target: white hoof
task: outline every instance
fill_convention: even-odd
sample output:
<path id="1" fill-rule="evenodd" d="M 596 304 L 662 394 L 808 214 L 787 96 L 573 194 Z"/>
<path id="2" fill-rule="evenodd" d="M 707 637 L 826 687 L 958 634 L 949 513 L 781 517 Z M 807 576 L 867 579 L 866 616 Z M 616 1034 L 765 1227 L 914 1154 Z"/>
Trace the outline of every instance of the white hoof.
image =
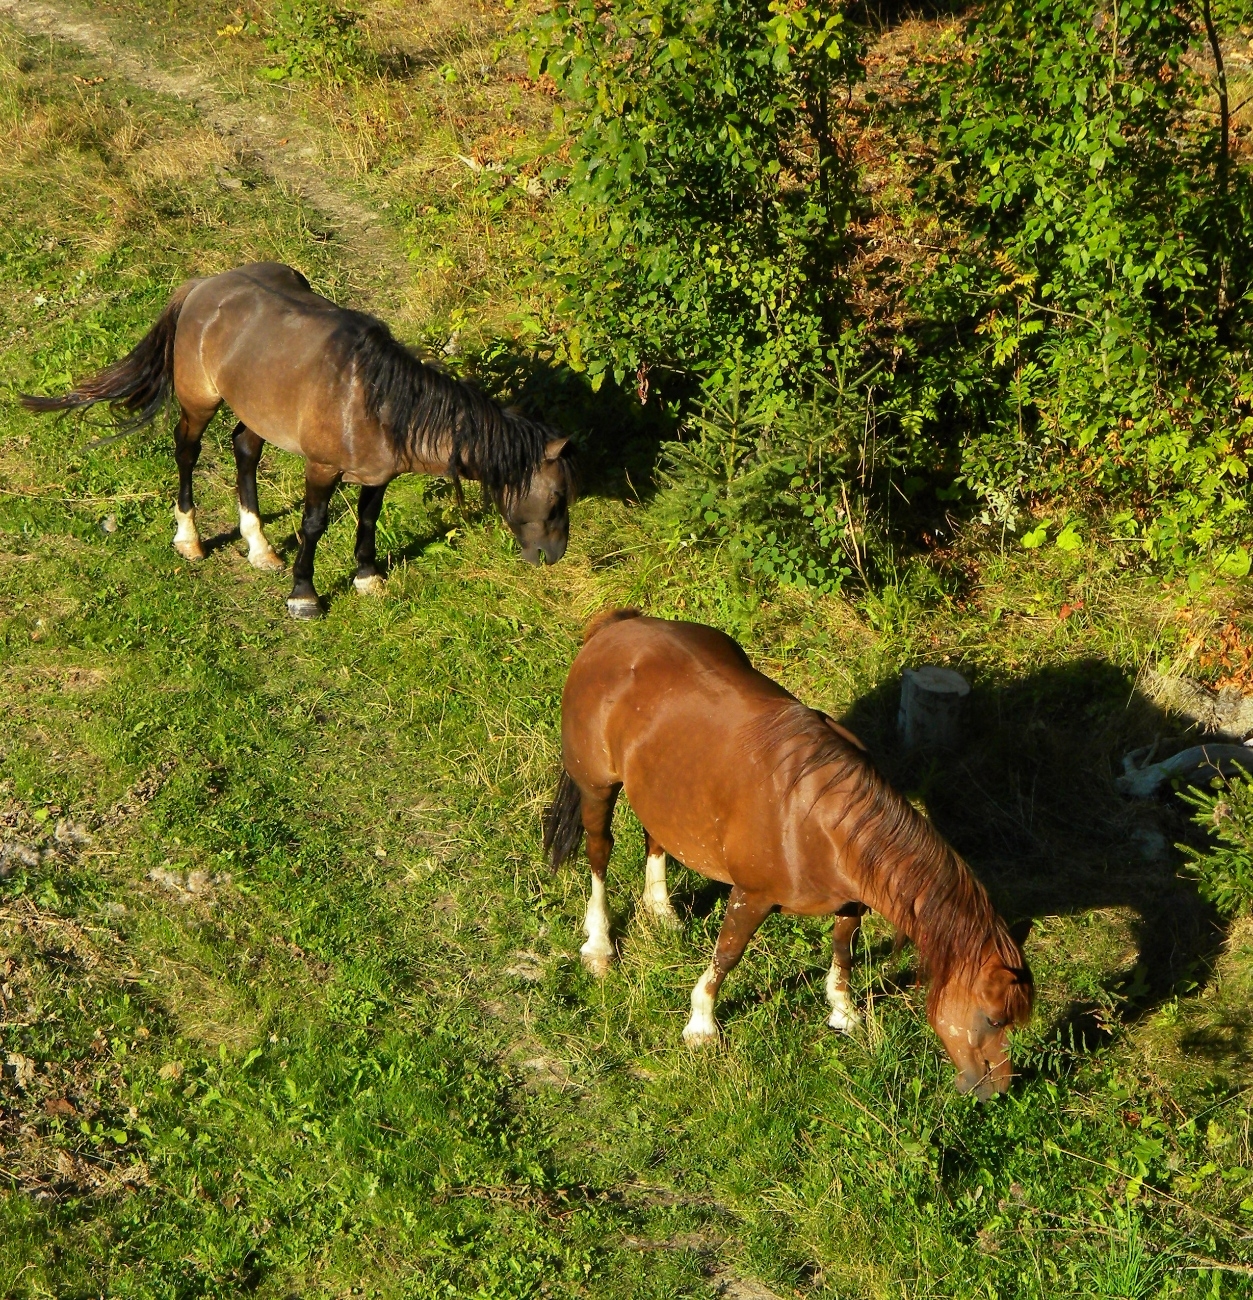
<path id="1" fill-rule="evenodd" d="M 385 594 L 386 586 L 384 579 L 379 575 L 375 574 L 367 577 L 354 577 L 353 584 L 356 591 L 362 594 L 372 596 L 381 596 Z"/>
<path id="2" fill-rule="evenodd" d="M 608 974 L 613 949 L 607 951 L 599 946 L 590 942 L 583 945 L 580 951 L 581 960 L 586 969 L 598 979 L 604 978 Z"/>
<path id="3" fill-rule="evenodd" d="M 247 558 L 250 565 L 259 570 L 273 572 L 280 572 L 286 570 L 286 563 L 272 548 L 267 550 L 254 552 L 250 550 Z"/>
<path id="4" fill-rule="evenodd" d="M 714 1046 L 718 1043 L 719 1035 L 716 1024 L 711 1020 L 694 1016 L 683 1029 L 683 1040 L 689 1048 L 696 1050 Z"/>
<path id="5" fill-rule="evenodd" d="M 316 597 L 301 597 L 299 598 L 288 598 L 286 603 L 288 612 L 291 617 L 298 619 L 315 619 L 321 617 L 322 613 L 321 607 Z"/>
<path id="6" fill-rule="evenodd" d="M 851 1033 L 861 1026 L 862 1020 L 846 991 L 828 991 L 829 1002 L 832 1008 L 827 1025 L 838 1032 Z"/>
<path id="7" fill-rule="evenodd" d="M 681 929 L 681 921 L 676 911 L 667 899 L 664 905 L 659 905 L 645 898 L 644 905 L 644 913 L 651 923 L 667 929 Z"/>
<path id="8" fill-rule="evenodd" d="M 184 512 L 175 506 L 176 533 L 172 544 L 177 553 L 191 561 L 198 561 L 204 559 L 204 553 L 195 518 L 195 509 Z"/>

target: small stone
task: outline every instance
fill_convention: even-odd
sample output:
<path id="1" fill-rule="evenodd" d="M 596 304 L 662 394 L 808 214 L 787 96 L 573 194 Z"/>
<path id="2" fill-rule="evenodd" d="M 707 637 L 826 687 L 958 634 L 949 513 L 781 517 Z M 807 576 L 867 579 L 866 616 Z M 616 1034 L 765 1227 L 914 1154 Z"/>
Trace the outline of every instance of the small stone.
<path id="1" fill-rule="evenodd" d="M 115 514 L 109 514 L 100 521 L 100 529 L 104 534 L 109 535 L 116 533 L 118 529 L 118 522 Z"/>

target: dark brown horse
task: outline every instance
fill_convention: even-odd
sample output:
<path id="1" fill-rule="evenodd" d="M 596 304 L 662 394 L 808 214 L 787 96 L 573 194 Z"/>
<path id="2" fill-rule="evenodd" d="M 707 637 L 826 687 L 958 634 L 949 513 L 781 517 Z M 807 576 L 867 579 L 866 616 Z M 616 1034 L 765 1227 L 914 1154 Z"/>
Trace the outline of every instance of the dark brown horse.
<path id="1" fill-rule="evenodd" d="M 357 590 L 376 595 L 384 589 L 376 558 L 375 530 L 386 486 L 396 476 L 410 472 L 447 475 L 460 492 L 461 479 L 479 480 L 504 516 L 528 561 L 555 563 L 565 552 L 573 484 L 566 437 L 495 403 L 477 389 L 417 359 L 395 340 L 382 322 L 317 296 L 301 273 L 281 264 L 259 263 L 181 285 L 148 335 L 124 358 L 59 398 L 24 397 L 31 410 L 60 411 L 109 402 L 125 428 L 137 428 L 155 419 L 172 391 L 182 411 L 174 441 L 179 478 L 174 547 L 189 561 L 204 556 L 195 516 L 191 481 L 205 427 L 224 401 L 239 419 L 233 435 L 242 534 L 253 566 L 276 571 L 285 567 L 263 533 L 257 502 L 256 473 L 264 441 L 305 457 L 305 502 L 288 610 L 294 617 L 315 617 L 322 611 L 313 584 L 315 548 L 327 524 L 329 499 L 340 480 L 361 485 L 355 554 Z"/>
<path id="2" fill-rule="evenodd" d="M 925 819 L 879 775 L 856 737 L 755 670 L 735 641 L 707 626 L 642 617 L 636 609 L 607 610 L 592 620 L 567 679 L 562 702 L 563 773 L 556 799 L 546 814 L 545 846 L 555 867 L 572 857 L 585 830 L 593 876 L 582 959 L 595 974 L 604 975 L 612 955 L 604 891 L 613 805 L 623 789 L 646 831 L 645 911 L 672 924 L 676 920 L 665 885 L 666 852 L 700 874 L 733 886 L 712 962 L 694 988 L 684 1039 L 694 1046 L 717 1040 L 714 1006 L 720 985 L 772 908 L 808 915 L 836 915 L 832 965 L 826 986 L 831 1026 L 847 1032 L 859 1022 L 848 993 L 853 939 L 865 911 L 876 909 L 916 943 L 930 980 L 928 1016 L 959 1073 L 958 1088 L 985 1098 L 1008 1087 L 1011 1075 L 1006 1031 L 1030 1018 L 1034 988 L 1022 954 L 970 869 Z"/>

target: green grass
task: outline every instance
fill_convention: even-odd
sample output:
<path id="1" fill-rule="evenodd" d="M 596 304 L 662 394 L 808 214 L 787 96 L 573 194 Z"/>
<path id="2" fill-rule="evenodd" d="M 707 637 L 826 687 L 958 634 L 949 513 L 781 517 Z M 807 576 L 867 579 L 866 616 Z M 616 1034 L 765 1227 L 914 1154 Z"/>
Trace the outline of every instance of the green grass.
<path id="1" fill-rule="evenodd" d="M 37 421 L 8 403 L 0 414 L 0 817 L 4 840 L 40 860 L 8 856 L 0 886 L 0 1292 L 7 1296 L 711 1296 L 733 1276 L 806 1297 L 1246 1295 L 1253 1243 L 1247 1008 L 1253 929 L 1220 934 L 1170 859 L 1146 861 L 1137 834 L 1184 835 L 1182 812 L 1123 807 L 1108 781 L 1120 755 L 1167 724 L 1133 688 L 1138 667 L 1179 655 L 1189 630 L 1239 606 L 1240 592 L 1166 590 L 1106 552 L 1007 554 L 977 532 L 873 597 L 822 601 L 739 583 L 713 554 L 668 537 L 662 504 L 592 489 L 575 509 L 570 556 L 552 571 L 528 570 L 493 517 L 458 513 L 443 486 L 411 479 L 390 490 L 379 536 L 392 564 L 384 600 L 351 593 L 352 501 L 340 495 L 318 560 L 330 615 L 314 627 L 284 617 L 285 579 L 248 569 L 235 528 L 227 422 L 213 425 L 196 481 L 203 529 L 222 543 L 196 568 L 171 551 L 173 463 L 164 429 L 95 451 L 75 424 Z M 679 1040 L 687 1001 L 719 926 L 722 894 L 675 867 L 681 933 L 653 932 L 633 909 L 643 879 L 640 833 L 624 807 L 610 881 L 622 959 L 599 984 L 577 962 L 586 874 L 542 867 L 537 824 L 556 772 L 559 690 L 584 617 L 609 600 L 732 630 L 763 667 L 813 703 L 848 717 L 987 879 L 1008 917 L 1036 921 L 1027 947 L 1040 987 L 1040 1014 L 1015 1047 L 1026 1077 L 986 1108 L 960 1096 L 885 926 L 872 924 L 855 973 L 868 1030 L 839 1039 L 824 1028 L 825 925 L 772 916 L 725 987 L 720 1050 L 693 1057 Z M 229 193 L 217 181 L 214 147 L 188 111 L 100 75 L 93 61 L 0 31 L 2 358 L 13 391 L 57 383 L 121 353 L 185 275 L 265 255 L 297 262 L 327 293 L 343 293 L 338 247 L 309 215 L 259 177 Z M 950 765 L 912 765 L 892 747 L 893 687 L 901 664 L 923 658 L 960 664 L 977 683 L 970 746 Z M 267 450 L 260 493 L 271 536 L 290 557 L 301 466 Z"/>

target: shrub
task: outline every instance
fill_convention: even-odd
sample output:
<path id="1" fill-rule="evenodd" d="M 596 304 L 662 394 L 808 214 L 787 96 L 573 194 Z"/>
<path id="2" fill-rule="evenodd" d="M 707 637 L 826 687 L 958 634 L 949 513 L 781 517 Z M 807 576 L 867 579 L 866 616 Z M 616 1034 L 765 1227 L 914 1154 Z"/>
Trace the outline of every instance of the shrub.
<path id="1" fill-rule="evenodd" d="M 271 80 L 297 79 L 318 80 L 337 85 L 356 80 L 369 63 L 369 54 L 359 32 L 360 14 L 319 0 L 281 0 L 272 12 L 265 46 L 278 61 L 262 69 L 262 75 Z"/>
<path id="2" fill-rule="evenodd" d="M 545 261 L 563 291 L 563 358 L 598 385 L 607 374 L 646 387 L 675 375 L 696 376 L 713 393 L 734 384 L 753 410 L 783 407 L 829 365 L 843 312 L 835 272 L 848 219 L 853 168 L 847 149 L 833 131 L 834 102 L 841 88 L 859 73 L 857 38 L 839 10 L 781 0 L 607 0 L 564 0 L 535 22 L 531 35 L 531 72 L 552 75 L 566 99 L 557 116 L 558 133 L 568 136 L 570 162 L 551 164 L 545 176 L 565 183 Z"/>
<path id="3" fill-rule="evenodd" d="M 1094 0 L 1014 0 L 988 6 L 923 83 L 937 165 L 917 182 L 921 203 L 948 224 L 950 250 L 911 293 L 918 324 L 907 344 L 917 360 L 912 380 L 934 396 L 939 420 L 955 430 L 962 480 L 1003 519 L 1030 493 L 1119 507 L 1114 530 L 1139 541 L 1153 558 L 1183 565 L 1191 553 L 1213 553 L 1227 572 L 1248 572 L 1248 553 L 1225 544 L 1248 531 L 1248 457 L 1253 444 L 1248 342 L 1252 208 L 1247 174 L 1233 165 L 1218 119 L 1198 113 L 1209 92 L 1185 59 L 1195 39 L 1182 11 L 1165 0 L 1122 0 L 1113 10 Z"/>
<path id="4" fill-rule="evenodd" d="M 1226 916 L 1246 915 L 1253 911 L 1253 781 L 1236 778 L 1217 791 L 1184 793 L 1183 797 L 1197 809 L 1192 820 L 1210 834 L 1214 842 L 1205 851 L 1183 845 L 1188 861 L 1185 869 L 1197 880 L 1200 893 Z"/>
<path id="5" fill-rule="evenodd" d="M 881 422 L 876 400 L 881 369 L 857 372 L 858 348 L 847 339 L 829 381 L 821 380 L 808 403 L 773 413 L 743 408 L 737 383 L 720 395 L 709 395 L 704 410 L 689 421 L 694 436 L 664 444 L 661 477 L 668 490 L 664 508 L 673 548 L 698 542 L 725 547 L 728 560 L 740 573 L 824 593 L 838 592 L 850 578 L 864 585 L 887 558 L 882 513 L 888 475 L 899 465 L 899 451 L 890 436 L 892 422 Z"/>

